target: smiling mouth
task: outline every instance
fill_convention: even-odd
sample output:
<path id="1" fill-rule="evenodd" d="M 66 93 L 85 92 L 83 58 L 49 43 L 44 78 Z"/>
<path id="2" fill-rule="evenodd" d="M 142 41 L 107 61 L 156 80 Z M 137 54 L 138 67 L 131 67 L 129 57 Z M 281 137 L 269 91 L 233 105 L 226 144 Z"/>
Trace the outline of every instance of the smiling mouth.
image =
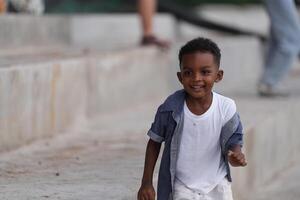
<path id="1" fill-rule="evenodd" d="M 196 85 L 192 86 L 190 86 L 191 89 L 195 91 L 200 91 L 204 89 L 204 86 Z"/>

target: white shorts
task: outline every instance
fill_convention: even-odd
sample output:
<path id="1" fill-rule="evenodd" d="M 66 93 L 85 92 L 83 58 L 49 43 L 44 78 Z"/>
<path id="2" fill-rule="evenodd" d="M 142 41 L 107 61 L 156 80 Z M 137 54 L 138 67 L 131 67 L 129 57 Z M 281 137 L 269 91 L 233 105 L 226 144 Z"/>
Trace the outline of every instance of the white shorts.
<path id="1" fill-rule="evenodd" d="M 214 189 L 207 194 L 202 194 L 198 192 L 192 190 L 188 188 L 179 181 L 175 181 L 174 190 L 173 200 L 233 200 L 231 186 L 231 184 L 225 177 Z"/>

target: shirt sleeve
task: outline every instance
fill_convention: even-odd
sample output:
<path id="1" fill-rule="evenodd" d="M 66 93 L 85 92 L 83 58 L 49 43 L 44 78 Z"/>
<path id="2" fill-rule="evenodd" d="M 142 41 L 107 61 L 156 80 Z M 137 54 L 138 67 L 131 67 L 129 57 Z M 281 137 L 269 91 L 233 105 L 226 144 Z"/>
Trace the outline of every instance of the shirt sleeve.
<path id="1" fill-rule="evenodd" d="M 239 119 L 239 123 L 238 126 L 231 137 L 230 138 L 228 142 L 228 148 L 231 148 L 237 145 L 243 146 L 243 127 L 241 122 Z"/>
<path id="2" fill-rule="evenodd" d="M 158 109 L 155 116 L 154 122 L 152 124 L 150 129 L 147 134 L 152 140 L 156 142 L 161 143 L 165 140 L 165 117 L 164 113 L 162 113 L 160 112 L 160 108 L 158 108 Z"/>
<path id="3" fill-rule="evenodd" d="M 235 115 L 237 111 L 236 105 L 234 101 L 235 100 L 229 99 L 228 98 L 225 104 L 224 102 L 223 113 L 223 126 Z"/>

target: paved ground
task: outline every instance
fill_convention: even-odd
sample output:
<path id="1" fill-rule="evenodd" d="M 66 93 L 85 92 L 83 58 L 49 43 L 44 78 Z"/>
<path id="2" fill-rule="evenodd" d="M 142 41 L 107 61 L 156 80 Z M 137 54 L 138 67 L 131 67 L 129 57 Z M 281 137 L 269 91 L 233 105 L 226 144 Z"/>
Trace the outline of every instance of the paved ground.
<path id="1" fill-rule="evenodd" d="M 135 185 L 138 181 L 138 174 L 134 172 L 141 167 L 141 152 L 143 145 L 136 145 L 137 141 L 142 140 L 139 134 L 135 134 L 131 133 L 129 138 L 121 137 L 117 139 L 105 139 L 101 137 L 95 137 L 95 134 L 81 132 L 84 136 L 77 138 L 69 138 L 66 136 L 50 140 L 44 141 L 8 154 L 1 158 L 0 199 L 70 199 L 132 199 L 128 196 L 135 191 L 127 185 Z M 120 198 L 120 193 L 125 194 L 124 198 Z M 113 193 L 114 189 L 118 192 Z M 101 134 L 101 130 L 97 133 Z"/>
<path id="2" fill-rule="evenodd" d="M 145 129 L 149 124 L 152 119 L 154 110 L 148 104 L 140 107 L 134 113 L 129 109 L 120 114 L 109 114 L 104 117 L 99 117 L 80 130 L 70 132 L 52 139 L 43 140 L 30 145 L 8 153 L 3 153 L 0 158 L 0 200 L 6 200 L 63 199 L 67 200 L 98 199 L 134 199 L 139 184 L 142 171 L 145 147 L 146 142 Z M 112 125 L 117 122 L 117 126 Z"/>
<path id="3" fill-rule="evenodd" d="M 300 189 L 299 191 L 300 185 L 300 163 L 294 163 L 291 167 L 277 176 L 276 179 L 268 184 L 263 188 L 255 194 L 247 199 L 248 200 L 271 200 L 269 199 L 276 200 L 299 200 L 300 198 Z"/>

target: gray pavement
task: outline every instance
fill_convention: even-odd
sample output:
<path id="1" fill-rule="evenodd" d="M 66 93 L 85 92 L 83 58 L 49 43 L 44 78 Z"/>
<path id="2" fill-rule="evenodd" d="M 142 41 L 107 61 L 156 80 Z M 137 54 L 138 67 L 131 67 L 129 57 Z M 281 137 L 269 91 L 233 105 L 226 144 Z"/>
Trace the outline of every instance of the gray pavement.
<path id="1" fill-rule="evenodd" d="M 276 177 L 263 187 L 259 189 L 256 193 L 248 197 L 247 200 L 271 200 L 269 199 L 276 200 L 299 200 L 300 198 L 300 163 L 293 163 L 292 165 L 288 167 L 281 173 L 277 174 Z"/>
<path id="2" fill-rule="evenodd" d="M 74 130 L 51 139 L 45 139 L 13 151 L 1 154 L 0 161 L 0 200 L 7 200 L 62 199 L 69 200 L 78 200 L 87 199 L 91 200 L 108 199 L 120 199 L 124 200 L 135 199 L 136 192 L 138 188 L 142 172 L 146 139 L 146 129 L 149 125 L 155 112 L 154 105 L 150 103 L 135 107 L 134 112 L 131 108 L 118 113 L 111 113 L 104 116 L 100 116 L 94 120 L 88 122 L 88 125 L 79 125 L 80 129 Z"/>

